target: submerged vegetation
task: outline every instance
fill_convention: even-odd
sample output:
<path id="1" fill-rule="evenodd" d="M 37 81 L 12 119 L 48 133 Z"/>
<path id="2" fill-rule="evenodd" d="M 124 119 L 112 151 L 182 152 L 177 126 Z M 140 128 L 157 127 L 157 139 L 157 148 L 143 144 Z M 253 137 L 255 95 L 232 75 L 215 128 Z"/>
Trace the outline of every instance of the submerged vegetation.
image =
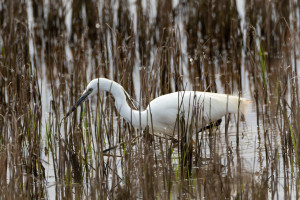
<path id="1" fill-rule="evenodd" d="M 164 1 L 119 0 L 113 1 L 32 1 L 18 1 L 1 0 L 0 8 L 0 199 L 88 199 L 259 199 L 282 199 L 299 198 L 300 142 L 299 55 L 300 5 L 298 1 L 267 1 L 251 0 L 242 5 L 241 1 Z M 220 126 L 198 134 L 192 129 L 185 129 L 184 124 L 180 124 L 183 133 L 177 142 L 153 135 L 150 127 L 144 131 L 136 130 L 117 113 L 111 95 L 102 93 L 76 110 L 69 118 L 61 122 L 64 115 L 80 96 L 89 81 L 97 77 L 105 77 L 120 83 L 133 98 L 138 109 L 144 109 L 152 99 L 164 94 L 181 90 L 207 91 L 239 95 L 253 100 L 252 106 L 246 115 L 227 115 Z M 119 147 L 103 153 L 106 148 Z"/>

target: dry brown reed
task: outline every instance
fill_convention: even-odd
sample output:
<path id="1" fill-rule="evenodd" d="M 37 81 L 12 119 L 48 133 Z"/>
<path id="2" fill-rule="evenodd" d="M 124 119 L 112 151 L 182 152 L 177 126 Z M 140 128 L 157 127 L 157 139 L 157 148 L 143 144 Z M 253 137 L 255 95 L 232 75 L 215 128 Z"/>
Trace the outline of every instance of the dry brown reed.
<path id="1" fill-rule="evenodd" d="M 178 5 L 170 1 L 117 1 L 76 1 L 59 1 L 29 1 L 0 1 L 0 195 L 0 199 L 192 199 L 288 199 L 299 198 L 300 135 L 299 74 L 299 2 L 290 0 L 284 1 L 247 1 L 245 8 L 245 18 L 241 20 L 236 1 L 179 1 Z M 204 126 L 198 123 L 189 128 L 178 122 L 181 132 L 177 142 L 152 135 L 151 126 L 146 130 L 136 130 L 117 113 L 111 95 L 103 93 L 76 110 L 73 115 L 60 124 L 62 117 L 75 102 L 90 80 L 97 77 L 110 78 L 120 83 L 137 102 L 138 109 L 144 109 L 152 99 L 161 95 L 180 90 L 192 90 L 233 93 L 252 98 L 254 102 L 246 116 L 226 116 L 222 126 L 213 128 L 202 133 L 196 133 L 195 128 Z M 104 149 L 123 143 L 119 148 L 102 154 Z"/>

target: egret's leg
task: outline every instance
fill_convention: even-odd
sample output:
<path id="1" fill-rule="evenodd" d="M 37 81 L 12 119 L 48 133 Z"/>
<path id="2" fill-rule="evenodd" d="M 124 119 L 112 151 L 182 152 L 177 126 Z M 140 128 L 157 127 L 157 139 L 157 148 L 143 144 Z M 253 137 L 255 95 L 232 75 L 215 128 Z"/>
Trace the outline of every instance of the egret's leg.
<path id="1" fill-rule="evenodd" d="M 221 124 L 222 120 L 223 119 L 220 119 L 215 122 L 212 122 L 212 123 L 208 125 L 203 128 L 200 128 L 199 132 L 203 132 L 204 130 L 219 126 Z"/>

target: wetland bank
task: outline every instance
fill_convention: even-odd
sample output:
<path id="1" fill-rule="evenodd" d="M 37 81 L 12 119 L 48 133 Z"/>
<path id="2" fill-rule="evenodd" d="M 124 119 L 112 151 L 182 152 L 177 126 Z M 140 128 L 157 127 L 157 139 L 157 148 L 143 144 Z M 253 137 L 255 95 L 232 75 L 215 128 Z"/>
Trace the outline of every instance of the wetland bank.
<path id="1" fill-rule="evenodd" d="M 247 1 L 139 1 L 124 0 L 106 1 L 40 1 L 36 0 L 16 1 L 0 0 L 0 191 L 0 199 L 201 199 L 299 199 L 300 112 L 299 97 L 299 51 L 300 3 L 294 0 L 280 1 L 251 0 Z M 113 97 L 108 93 L 102 93 L 87 102 L 60 124 L 63 117 L 78 98 L 91 79 L 105 77 L 120 83 L 135 101 L 135 106 L 143 110 L 153 98 L 175 91 L 186 90 L 206 91 L 239 95 L 254 100 L 245 115 L 227 115 L 220 126 L 199 134 L 193 133 L 194 145 L 183 134 L 177 144 L 167 139 L 151 135 L 151 128 L 138 132 L 120 116 L 115 108 Z M 105 153 L 100 152 L 119 143 L 123 144 L 119 148 Z"/>

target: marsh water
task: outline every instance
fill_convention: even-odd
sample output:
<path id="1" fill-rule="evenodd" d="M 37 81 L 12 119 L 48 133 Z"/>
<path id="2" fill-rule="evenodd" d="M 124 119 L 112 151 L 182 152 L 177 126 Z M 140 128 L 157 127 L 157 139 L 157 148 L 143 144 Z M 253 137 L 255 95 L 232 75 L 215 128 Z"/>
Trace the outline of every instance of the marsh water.
<path id="1" fill-rule="evenodd" d="M 242 0 L 230 1 L 143 1 L 139 0 L 91 1 L 68 0 L 44 1 L 0 1 L 0 131 L 0 199 L 195 199 L 299 199 L 300 112 L 299 95 L 299 50 L 300 4 L 297 0 L 279 1 Z M 108 93 L 102 93 L 85 103 L 66 119 L 62 121 L 63 117 L 84 91 L 89 81 L 98 77 L 105 77 L 120 83 L 132 97 L 137 108 L 144 109 L 153 98 L 172 92 L 183 90 L 205 91 L 239 95 L 253 101 L 245 115 L 225 115 L 221 125 L 201 133 L 192 132 L 192 141 L 183 134 L 178 142 L 151 134 L 151 129 L 136 130 L 118 114 L 114 106 L 114 98 Z M 117 148 L 103 154 L 103 150 L 119 144 Z"/>

